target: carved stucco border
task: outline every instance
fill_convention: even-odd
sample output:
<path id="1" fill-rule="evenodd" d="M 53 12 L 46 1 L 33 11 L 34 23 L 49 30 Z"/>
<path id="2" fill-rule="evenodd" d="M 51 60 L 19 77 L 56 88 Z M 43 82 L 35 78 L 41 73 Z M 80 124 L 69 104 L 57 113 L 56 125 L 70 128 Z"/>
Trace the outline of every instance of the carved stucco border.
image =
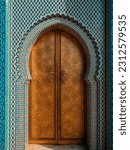
<path id="1" fill-rule="evenodd" d="M 97 141 L 98 137 L 98 113 L 100 113 L 97 108 L 98 104 L 98 96 L 97 94 L 100 89 L 98 89 L 97 82 L 100 83 L 98 79 L 99 73 L 101 68 L 99 67 L 100 65 L 100 58 L 97 45 L 94 38 L 92 38 L 92 36 L 85 27 L 78 23 L 79 22 L 73 19 L 68 16 L 67 16 L 56 14 L 58 15 L 54 15 L 43 18 L 33 25 L 27 32 L 23 37 L 23 38 L 20 43 L 20 45 L 18 49 L 18 59 L 16 63 L 18 67 L 18 75 L 15 81 L 16 81 L 15 87 L 16 97 L 16 119 L 15 123 L 16 129 L 16 138 L 14 139 L 11 138 L 10 145 L 10 149 L 26 149 L 27 143 L 28 143 L 27 139 L 28 135 L 28 103 L 28 82 L 31 78 L 29 70 L 29 65 L 28 65 L 30 53 L 33 46 L 37 40 L 41 32 L 51 26 L 58 24 L 65 26 L 76 32 L 83 40 L 86 44 L 88 48 L 88 52 L 85 53 L 90 55 L 89 56 L 89 72 L 86 76 L 86 81 L 89 82 L 90 88 L 89 87 L 90 93 L 90 99 L 89 112 L 90 110 L 89 119 L 89 127 L 88 146 L 89 150 L 97 150 L 98 148 Z M 15 144 L 12 148 L 13 140 L 15 140 Z M 10 131 L 10 135 L 10 136 L 14 136 L 11 133 Z M 98 138 L 101 140 L 103 139 Z"/>

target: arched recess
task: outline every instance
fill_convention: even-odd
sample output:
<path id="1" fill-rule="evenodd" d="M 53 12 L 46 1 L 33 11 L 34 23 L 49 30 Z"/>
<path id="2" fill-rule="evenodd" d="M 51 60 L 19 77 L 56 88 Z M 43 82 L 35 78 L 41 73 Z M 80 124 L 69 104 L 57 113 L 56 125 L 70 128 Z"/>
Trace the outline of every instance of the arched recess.
<path id="1" fill-rule="evenodd" d="M 85 75 L 85 80 L 88 85 L 89 100 L 88 111 L 88 124 L 87 143 L 87 147 L 91 150 L 91 149 L 95 150 L 97 149 L 98 129 L 98 124 L 97 126 L 98 118 L 97 106 L 98 101 L 98 97 L 97 95 L 98 91 L 97 80 L 96 76 L 98 75 L 98 71 L 100 59 L 97 54 L 97 45 L 91 35 L 83 26 L 73 19 L 68 17 L 62 16 L 56 15 L 58 16 L 53 16 L 45 18 L 42 19 L 35 24 L 31 28 L 31 30 L 29 30 L 27 36 L 25 33 L 25 36 L 21 42 L 20 45 L 19 50 L 20 48 L 18 62 L 19 68 L 19 77 L 17 80 L 17 86 L 22 85 L 20 86 L 24 85 L 26 86 L 24 90 L 25 94 L 25 102 L 26 102 L 25 106 L 22 106 L 26 109 L 25 110 L 24 114 L 21 113 L 21 117 L 22 115 L 25 117 L 25 121 L 27 124 L 28 120 L 27 115 L 28 113 L 27 108 L 28 110 L 28 105 L 27 101 L 28 97 L 28 86 L 27 82 L 32 79 L 31 78 L 31 77 L 29 69 L 29 60 L 31 51 L 33 46 L 39 37 L 44 31 L 49 29 L 53 27 L 54 28 L 60 28 L 68 31 L 70 30 L 74 37 L 78 37 L 79 41 L 83 47 L 84 49 L 85 54 L 88 60 L 87 65 L 87 71 Z M 28 128 L 25 128 L 24 135 L 20 137 L 19 138 L 19 139 L 24 137 L 26 140 L 24 140 L 22 144 L 20 142 L 21 148 L 27 144 L 27 133 Z M 19 131 L 21 131 L 20 128 L 19 126 Z M 19 145 L 19 143 L 16 144 Z"/>

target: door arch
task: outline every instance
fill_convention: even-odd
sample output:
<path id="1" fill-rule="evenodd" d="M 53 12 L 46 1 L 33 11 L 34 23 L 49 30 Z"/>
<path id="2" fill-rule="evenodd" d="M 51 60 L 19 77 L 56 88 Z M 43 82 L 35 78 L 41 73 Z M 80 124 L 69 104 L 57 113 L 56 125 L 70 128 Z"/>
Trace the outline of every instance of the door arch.
<path id="1" fill-rule="evenodd" d="M 26 105 L 21 106 L 27 110 L 28 102 L 28 81 L 31 80 L 30 72 L 28 62 L 29 62 L 30 54 L 31 51 L 33 46 L 41 34 L 41 32 L 43 32 L 49 28 L 57 26 L 59 26 L 59 28 L 63 28 L 68 31 L 73 33 L 74 37 L 78 37 L 79 41 L 81 41 L 81 44 L 84 48 L 85 53 L 88 58 L 87 57 L 88 63 L 88 69 L 87 73 L 85 76 L 85 81 L 88 85 L 89 100 L 87 112 L 88 116 L 88 120 L 87 123 L 88 127 L 87 134 L 87 144 L 88 148 L 96 149 L 97 147 L 97 140 L 99 136 L 99 134 L 98 117 L 101 113 L 101 118 L 103 118 L 102 113 L 102 112 L 97 111 L 98 107 L 99 99 L 100 98 L 97 93 L 99 93 L 100 89 L 103 88 L 100 84 L 100 79 L 99 81 L 98 76 L 101 71 L 100 65 L 100 61 L 102 57 L 98 51 L 97 42 L 96 44 L 95 40 L 86 28 L 82 26 L 79 22 L 74 19 L 69 17 L 70 16 L 58 15 L 51 15 L 53 16 L 48 16 L 39 20 L 32 26 L 30 28 L 27 32 L 23 37 L 20 43 L 19 48 L 19 62 L 18 66 L 19 70 L 18 79 L 16 79 L 18 83 L 18 87 L 21 87 L 21 85 L 25 86 L 25 91 L 26 95 L 21 99 L 25 100 Z M 21 127 L 19 122 L 18 121 L 18 125 L 20 129 L 19 134 L 23 131 L 24 135 L 19 137 L 22 142 L 23 137 L 25 139 L 23 142 L 21 147 L 27 144 L 28 142 L 27 134 L 28 132 L 28 126 L 24 129 Z M 25 123 L 28 123 L 28 111 L 25 111 L 25 113 L 21 112 L 19 113 L 19 117 L 21 117 L 25 119 Z M 100 86 L 97 86 L 98 82 Z"/>
<path id="2" fill-rule="evenodd" d="M 29 143 L 52 144 L 83 144 L 86 139 L 86 116 L 86 105 L 87 99 L 86 90 L 86 86 L 84 78 L 86 71 L 86 56 L 84 53 L 83 47 L 77 39 L 65 30 L 61 29 L 57 27 L 50 28 L 42 33 L 37 41 L 33 47 L 31 51 L 30 62 L 30 70 L 32 79 L 29 85 Z"/>

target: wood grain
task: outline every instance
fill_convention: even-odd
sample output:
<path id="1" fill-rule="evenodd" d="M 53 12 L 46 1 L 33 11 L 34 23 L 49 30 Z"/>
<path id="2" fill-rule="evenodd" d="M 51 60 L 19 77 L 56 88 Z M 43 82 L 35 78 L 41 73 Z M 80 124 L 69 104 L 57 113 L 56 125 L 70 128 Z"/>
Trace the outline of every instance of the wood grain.
<path id="1" fill-rule="evenodd" d="M 85 137 L 85 103 L 86 99 L 85 94 L 85 84 L 83 79 L 85 72 L 85 56 L 83 52 L 83 49 L 78 40 L 68 33 L 58 29 L 46 33 L 41 36 L 36 43 L 32 49 L 30 60 L 30 67 L 32 79 L 29 85 L 29 142 L 33 144 L 33 143 L 48 144 L 83 144 Z"/>

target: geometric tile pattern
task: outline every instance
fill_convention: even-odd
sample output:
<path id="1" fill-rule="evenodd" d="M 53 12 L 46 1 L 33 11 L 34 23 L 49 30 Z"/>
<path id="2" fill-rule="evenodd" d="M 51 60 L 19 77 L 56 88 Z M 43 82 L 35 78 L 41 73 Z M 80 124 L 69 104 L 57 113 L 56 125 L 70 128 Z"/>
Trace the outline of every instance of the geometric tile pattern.
<path id="1" fill-rule="evenodd" d="M 21 40 L 24 34 L 26 34 L 28 29 L 36 22 L 40 19 L 40 18 L 45 17 L 48 15 L 59 13 L 60 14 L 64 14 L 74 18 L 76 20 L 85 26 L 89 31 L 95 39 L 98 45 L 99 51 L 99 55 L 102 56 L 100 60 L 100 72 L 98 77 L 97 77 L 99 81 L 98 84 L 98 88 L 100 89 L 98 92 L 98 111 L 100 115 L 98 117 L 98 121 L 100 124 L 98 123 L 98 129 L 99 127 L 98 134 L 100 138 L 99 137 L 98 143 L 99 147 L 98 148 L 99 150 L 103 150 L 104 148 L 104 141 L 100 139 L 104 139 L 104 128 L 105 126 L 104 113 L 102 113 L 105 107 L 104 106 L 105 102 L 104 83 L 105 85 L 104 78 L 105 80 L 104 75 L 105 69 L 104 71 L 105 57 L 105 1 L 103 0 L 98 0 L 100 1 L 94 0 L 89 1 L 83 0 L 49 0 L 17 0 L 19 1 L 13 0 L 9 0 L 10 6 L 10 37 L 9 37 L 11 42 L 9 47 L 10 51 L 11 61 L 10 65 L 11 73 L 10 75 L 11 85 L 10 89 L 11 93 L 10 102 L 10 106 L 16 105 L 19 99 L 17 99 L 17 95 L 15 95 L 16 88 L 16 77 L 18 73 L 17 68 L 18 62 L 16 61 L 17 59 L 18 48 Z M 14 108 L 10 108 L 15 112 L 11 113 L 13 114 L 11 117 L 12 120 L 16 118 L 18 112 L 17 111 L 16 113 Z M 10 125 L 14 127 L 12 129 L 15 135 L 15 125 L 15 124 Z M 22 88 L 26 91 L 23 83 L 21 83 Z M 15 142 L 10 145 L 15 145 Z M 14 147 L 9 148 L 14 150 Z"/>
<path id="2" fill-rule="evenodd" d="M 31 79 L 29 71 L 28 64 L 29 60 L 28 59 L 30 55 L 31 48 L 37 39 L 40 33 L 49 27 L 57 24 L 65 27 L 74 32 L 81 38 L 84 44 L 85 47 L 85 45 L 89 48 L 84 48 L 85 54 L 89 61 L 88 64 L 89 64 L 88 69 L 89 70 L 85 76 L 85 80 L 89 82 L 90 92 L 90 96 L 91 98 L 89 108 L 89 114 L 88 114 L 90 119 L 88 129 L 89 127 L 89 132 L 90 134 L 87 139 L 88 139 L 88 143 L 89 149 L 97 149 L 97 89 L 97 85 L 95 81 L 95 77 L 100 70 L 99 68 L 100 62 L 99 64 L 101 58 L 98 54 L 98 48 L 96 43 L 94 39 L 87 29 L 84 27 L 71 17 L 71 18 L 67 16 L 56 14 L 58 15 L 53 15 L 46 17 L 48 18 L 43 18 L 33 25 L 24 37 L 20 45 L 19 55 L 18 56 L 19 60 L 19 64 L 18 65 L 20 70 L 20 74 L 18 78 L 20 77 L 23 81 L 27 81 L 27 80 Z M 21 107 L 23 104 L 20 99 L 22 99 L 20 95 L 19 97 L 19 102 Z M 19 117 L 17 118 L 22 118 L 20 117 L 24 114 L 19 112 Z M 17 94 L 15 95 L 19 95 L 20 94 Z M 28 108 L 27 106 L 25 109 Z"/>

